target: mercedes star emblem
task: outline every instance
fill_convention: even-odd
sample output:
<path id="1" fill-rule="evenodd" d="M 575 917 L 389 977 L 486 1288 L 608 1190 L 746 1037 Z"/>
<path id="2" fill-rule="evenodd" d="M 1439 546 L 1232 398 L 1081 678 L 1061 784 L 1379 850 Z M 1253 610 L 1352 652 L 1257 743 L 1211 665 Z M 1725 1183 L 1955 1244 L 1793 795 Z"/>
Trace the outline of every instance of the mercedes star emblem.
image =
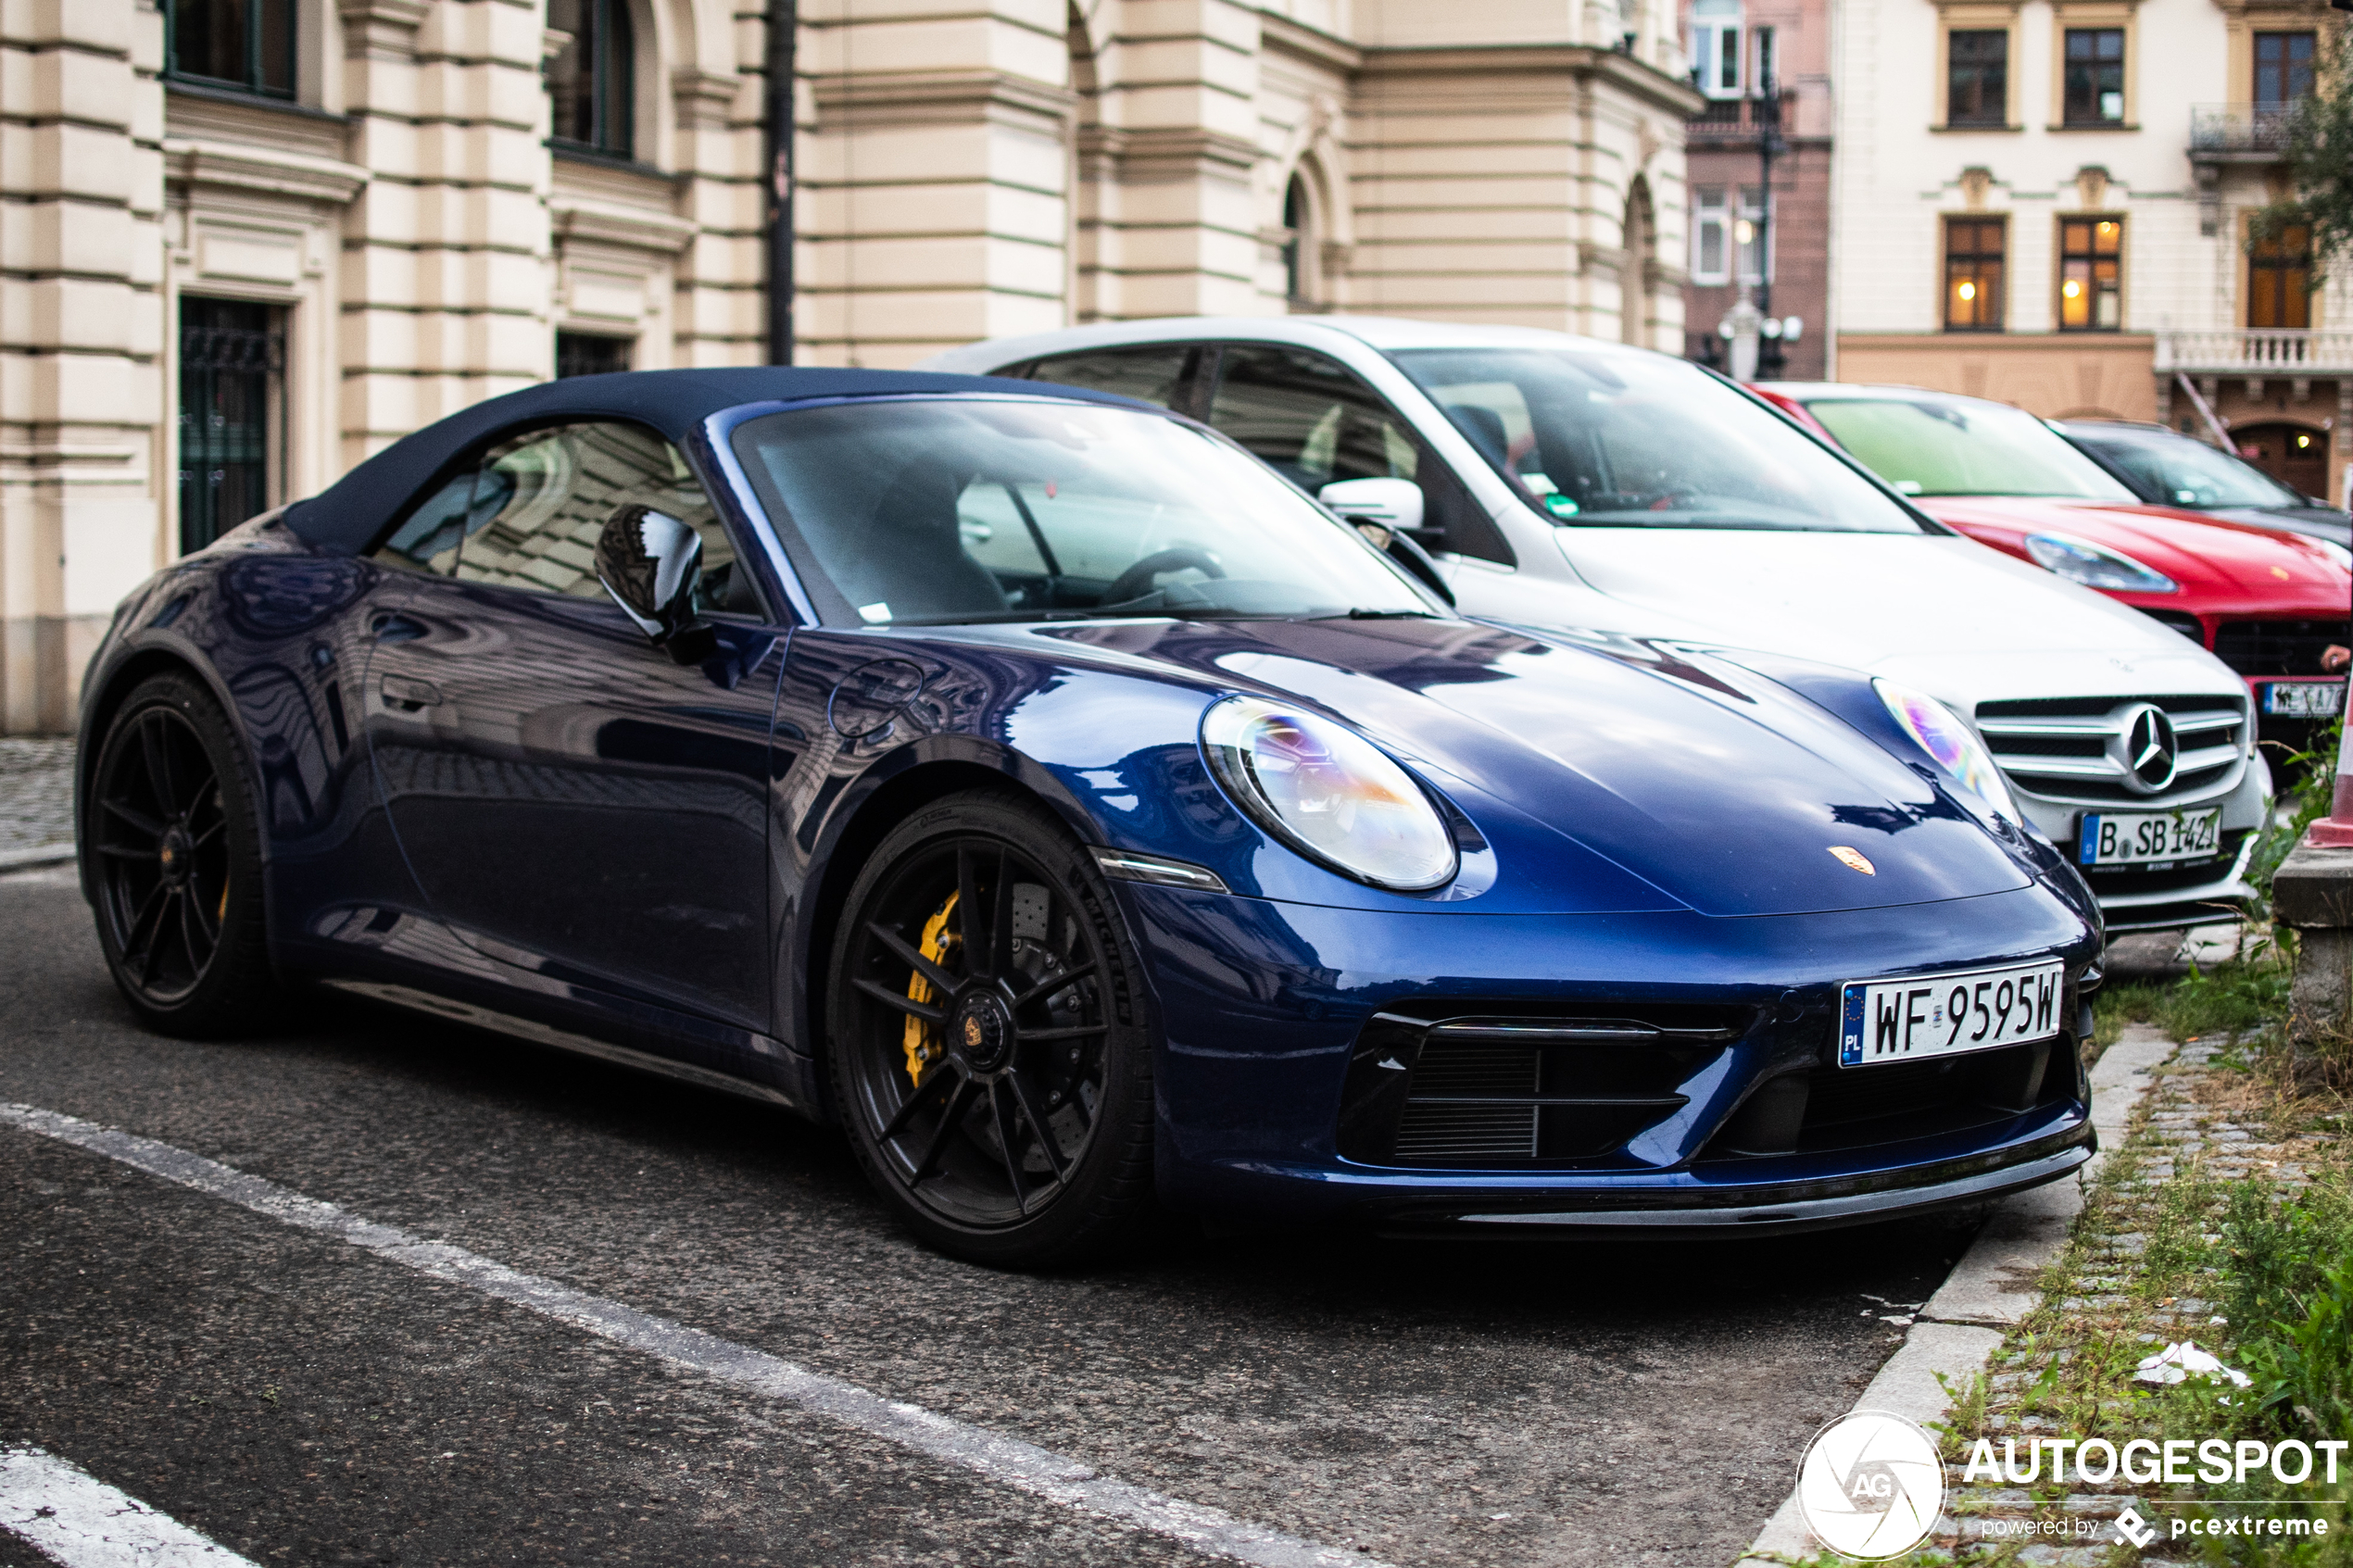
<path id="1" fill-rule="evenodd" d="M 2177 769 L 2180 742 L 2169 716 L 2154 705 L 2144 704 L 2133 712 L 2125 731 L 2124 759 L 2137 781 L 2151 793 L 2162 792 L 2173 782 Z"/>

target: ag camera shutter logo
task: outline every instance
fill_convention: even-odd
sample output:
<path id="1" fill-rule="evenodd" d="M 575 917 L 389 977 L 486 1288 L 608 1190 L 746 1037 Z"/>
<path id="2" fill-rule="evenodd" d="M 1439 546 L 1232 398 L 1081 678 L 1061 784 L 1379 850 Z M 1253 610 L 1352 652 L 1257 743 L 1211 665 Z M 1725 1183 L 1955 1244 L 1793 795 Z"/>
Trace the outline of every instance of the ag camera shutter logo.
<path id="1" fill-rule="evenodd" d="M 1876 1411 L 1856 1411 L 1824 1426 L 1812 1440 L 1799 1467 L 1796 1497 L 1805 1524 L 1823 1545 L 1844 1556 L 1866 1561 L 1890 1559 L 1912 1549 L 1933 1531 L 1944 1500 L 1944 1472 L 1935 1443 L 1919 1424 L 1900 1415 Z"/>

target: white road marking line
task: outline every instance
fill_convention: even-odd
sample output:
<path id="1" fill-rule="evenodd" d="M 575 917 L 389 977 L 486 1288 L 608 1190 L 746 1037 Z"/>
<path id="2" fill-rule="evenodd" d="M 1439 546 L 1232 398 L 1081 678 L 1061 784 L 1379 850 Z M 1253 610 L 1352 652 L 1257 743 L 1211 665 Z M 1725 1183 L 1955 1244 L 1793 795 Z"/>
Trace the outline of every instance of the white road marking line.
<path id="1" fill-rule="evenodd" d="M 256 1568 L 249 1561 L 38 1447 L 0 1449 L 0 1525 L 67 1568 Z"/>
<path id="2" fill-rule="evenodd" d="M 792 1405 L 1061 1505 L 1135 1524 L 1202 1553 L 1269 1568 L 1388 1568 L 1365 1553 L 1337 1549 L 1102 1475 L 1079 1461 L 909 1404 L 639 1310 L 516 1271 L 452 1245 L 427 1241 L 172 1146 L 31 1106 L 0 1104 L 0 1122 L 77 1147 L 295 1226 L 340 1239 L 436 1278 L 459 1284 L 672 1363 Z"/>

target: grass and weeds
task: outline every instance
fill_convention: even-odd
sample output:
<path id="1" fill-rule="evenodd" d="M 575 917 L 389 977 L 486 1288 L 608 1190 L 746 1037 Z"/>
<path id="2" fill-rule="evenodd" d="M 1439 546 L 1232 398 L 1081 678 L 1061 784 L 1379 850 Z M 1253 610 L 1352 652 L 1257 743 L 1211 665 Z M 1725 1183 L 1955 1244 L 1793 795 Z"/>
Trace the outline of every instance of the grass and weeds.
<path id="1" fill-rule="evenodd" d="M 2183 1439 L 2353 1439 L 2353 1170 L 2342 1136 L 2353 1121 L 2353 1084 L 2282 1037 L 2291 957 L 2259 922 L 2233 959 L 2168 984 L 2111 985 L 2096 1000 L 2099 1048 L 2134 1022 L 2202 1045 L 2204 1060 L 2161 1074 L 2124 1147 L 2114 1151 L 2068 1247 L 2042 1277 L 2043 1304 L 2008 1336 L 1985 1374 L 1957 1386 L 1942 1432 L 1955 1514 L 2067 1519 L 2069 1497 L 2134 1492 L 2140 1512 L 2167 1528 L 2175 1518 L 2302 1515 L 2329 1523 L 2326 1536 L 2161 1538 L 2149 1549 L 2153 1559 L 2253 1568 L 2353 1568 L 2353 1451 L 2347 1451 L 2333 1486 L 2317 1461 L 2310 1483 L 2285 1486 L 2259 1470 L 2244 1484 L 2050 1486 L 2047 1463 L 2038 1484 L 1962 1485 L 1968 1457 L 1980 1436 L 2026 1451 L 2030 1437 Z M 1949 1541 L 1895 1561 L 1899 1568 L 2000 1568 L 2057 1561 L 2120 1567 L 2142 1559 L 2104 1526 L 2098 1536 Z M 2246 1391 L 2197 1379 L 2165 1387 L 2135 1380 L 2139 1361 L 2170 1343 L 2193 1340 L 2253 1380 Z M 2292 1499 L 2294 1509 L 2234 1506 Z"/>

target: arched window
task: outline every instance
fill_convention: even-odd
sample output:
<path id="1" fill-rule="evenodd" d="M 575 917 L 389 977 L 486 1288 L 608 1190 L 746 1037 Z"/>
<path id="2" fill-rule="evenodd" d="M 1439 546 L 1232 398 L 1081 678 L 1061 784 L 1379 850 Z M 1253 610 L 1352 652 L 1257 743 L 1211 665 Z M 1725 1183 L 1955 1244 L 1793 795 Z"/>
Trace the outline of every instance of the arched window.
<path id="1" fill-rule="evenodd" d="M 624 158 L 633 157 L 634 55 L 627 0 L 548 0 L 548 29 L 567 35 L 568 40 L 547 63 L 547 79 L 553 109 L 551 140 L 560 146 Z"/>
<path id="2" fill-rule="evenodd" d="M 1649 347 L 1652 273 L 1654 266 L 1655 239 L 1652 204 L 1646 181 L 1637 178 L 1629 193 L 1622 230 L 1624 258 L 1621 270 L 1621 342 Z"/>
<path id="3" fill-rule="evenodd" d="M 1303 181 L 1294 174 L 1287 185 L 1282 219 L 1288 236 L 1282 247 L 1287 299 L 1292 309 L 1312 307 L 1312 280 L 1309 275 L 1310 212 Z"/>
<path id="4" fill-rule="evenodd" d="M 174 0 L 164 7 L 167 19 L 168 75 L 228 85 L 272 96 L 292 97 L 296 90 L 294 0 Z"/>

